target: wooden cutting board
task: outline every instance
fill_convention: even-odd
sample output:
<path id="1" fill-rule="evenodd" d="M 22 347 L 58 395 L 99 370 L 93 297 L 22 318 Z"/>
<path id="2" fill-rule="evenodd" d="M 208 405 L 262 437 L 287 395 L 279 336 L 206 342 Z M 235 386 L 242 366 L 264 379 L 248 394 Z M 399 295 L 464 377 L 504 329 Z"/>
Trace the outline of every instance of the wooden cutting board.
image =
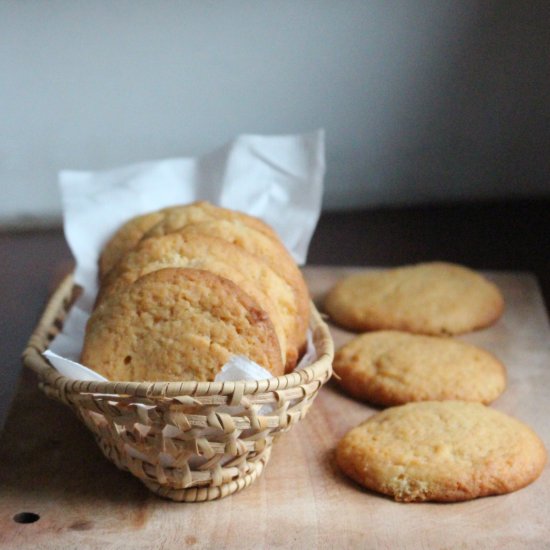
<path id="1" fill-rule="evenodd" d="M 364 490 L 342 476 L 334 463 L 334 448 L 341 435 L 376 411 L 343 395 L 332 382 L 323 389 L 307 417 L 277 443 L 264 475 L 247 490 L 220 501 L 198 504 L 179 504 L 155 497 L 132 475 L 119 471 L 103 457 L 90 434 L 63 405 L 47 399 L 38 391 L 33 374 L 25 371 L 0 443 L 0 548 L 211 548 L 328 548 L 339 547 L 398 548 L 550 548 L 550 474 L 548 466 L 538 481 L 517 493 L 456 504 L 400 504 Z M 528 274 L 497 273 L 489 275 L 504 292 L 507 308 L 504 316 L 494 327 L 462 337 L 466 341 L 483 346 L 497 355 L 508 367 L 509 388 L 492 406 L 529 423 L 550 448 L 550 329 L 536 280 Z M 314 299 L 319 300 L 333 282 L 353 269 L 308 267 L 305 271 Z M 31 523 L 18 523 L 12 518 L 21 513 L 35 513 L 40 519 Z M 352 335 L 336 328 L 332 332 L 338 346 Z M 32 516 L 19 516 L 26 521 Z"/>

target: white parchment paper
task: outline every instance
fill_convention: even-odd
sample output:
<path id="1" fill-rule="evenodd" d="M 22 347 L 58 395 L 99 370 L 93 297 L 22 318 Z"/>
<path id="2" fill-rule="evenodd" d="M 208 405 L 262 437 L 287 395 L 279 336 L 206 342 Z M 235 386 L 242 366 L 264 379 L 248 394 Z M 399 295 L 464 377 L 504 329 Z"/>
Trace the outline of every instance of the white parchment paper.
<path id="1" fill-rule="evenodd" d="M 63 206 L 65 236 L 76 261 L 75 280 L 84 290 L 65 321 L 63 330 L 44 354 L 57 370 L 69 377 L 84 380 L 106 380 L 100 375 L 78 363 L 86 326 L 97 292 L 97 262 L 103 246 L 119 227 L 132 217 L 164 207 L 206 199 L 216 205 L 242 211 L 262 219 L 274 228 L 298 264 L 305 263 L 308 247 L 320 214 L 325 170 L 323 130 L 307 134 L 286 136 L 242 135 L 217 150 L 199 158 L 179 158 L 141 163 L 106 171 L 94 172 L 64 171 L 60 173 L 59 182 Z M 268 379 L 271 373 L 246 358 L 238 357 L 231 360 L 218 375 L 216 380 Z M 314 360 L 314 349 L 310 340 L 310 347 L 299 368 Z"/>

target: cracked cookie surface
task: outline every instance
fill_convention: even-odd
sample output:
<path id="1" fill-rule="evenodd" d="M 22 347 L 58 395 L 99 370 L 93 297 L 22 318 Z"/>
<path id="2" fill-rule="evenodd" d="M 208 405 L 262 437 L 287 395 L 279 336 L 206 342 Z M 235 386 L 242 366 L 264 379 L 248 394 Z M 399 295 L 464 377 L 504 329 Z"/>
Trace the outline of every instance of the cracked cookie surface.
<path id="1" fill-rule="evenodd" d="M 267 265 L 258 258 L 235 245 L 218 238 L 204 235 L 185 235 L 177 231 L 160 237 L 149 238 L 142 241 L 131 251 L 126 254 L 104 279 L 97 303 L 101 304 L 108 296 L 146 274 L 163 268 L 178 267 L 206 270 L 228 279 L 240 287 L 256 301 L 267 313 L 272 321 L 279 339 L 281 353 L 287 368 L 293 368 L 296 363 L 299 353 L 294 337 L 297 325 L 297 306 L 291 287 Z"/>
<path id="2" fill-rule="evenodd" d="M 506 374 L 504 366 L 490 353 L 475 346 L 451 338 L 419 335 L 396 331 L 376 331 L 355 337 L 336 352 L 334 362 L 334 371 L 340 378 L 339 384 L 353 397 L 383 406 L 398 405 L 413 401 L 442 400 L 454 400 L 477 401 L 487 404 L 495 400 L 506 388 Z"/>
<path id="3" fill-rule="evenodd" d="M 357 331 L 393 329 L 422 334 L 441 335 L 458 334 L 489 326 L 501 316 L 504 308 L 504 300 L 498 288 L 483 276 L 463 266 L 441 262 L 430 262 L 381 271 L 371 271 L 352 275 L 343 279 L 332 288 L 325 299 L 325 309 L 334 321 L 346 328 Z"/>
<path id="4" fill-rule="evenodd" d="M 273 239 L 278 240 L 276 233 L 266 224 L 257 218 L 240 212 L 216 206 L 206 201 L 198 201 L 189 204 L 173 206 L 148 213 L 132 218 L 119 228 L 106 244 L 99 259 L 99 273 L 100 279 L 104 277 L 128 251 L 132 250 L 143 238 L 161 236 L 179 229 L 189 224 L 221 219 L 228 220 L 236 220 L 245 225 L 261 232 Z"/>
<path id="5" fill-rule="evenodd" d="M 539 437 L 525 424 L 503 413 L 480 404 L 460 401 L 432 401 L 392 407 L 370 417 L 367 421 L 348 432 L 339 443 L 336 452 L 336 460 L 343 472 L 364 487 L 392 497 L 398 501 L 436 501 L 445 502 L 462 501 L 484 496 L 502 494 L 520 489 L 535 480 L 543 470 L 546 459 L 546 451 Z"/>
<path id="6" fill-rule="evenodd" d="M 112 381 L 181 381 L 185 380 L 212 381 L 223 365 L 234 355 L 245 355 L 271 372 L 275 376 L 283 375 L 283 366 L 277 337 L 272 323 L 264 310 L 247 294 L 230 280 L 204 270 L 179 268 L 154 271 L 119 289 L 103 301 L 88 320 L 81 362 Z"/>

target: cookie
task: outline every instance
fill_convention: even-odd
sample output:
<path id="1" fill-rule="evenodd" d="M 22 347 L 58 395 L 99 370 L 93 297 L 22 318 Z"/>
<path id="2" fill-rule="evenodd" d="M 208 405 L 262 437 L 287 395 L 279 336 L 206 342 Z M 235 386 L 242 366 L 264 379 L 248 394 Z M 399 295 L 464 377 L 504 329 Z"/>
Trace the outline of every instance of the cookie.
<path id="1" fill-rule="evenodd" d="M 245 225 L 263 233 L 276 241 L 278 236 L 267 224 L 256 218 L 243 213 L 215 206 L 205 201 L 199 201 L 190 204 L 170 207 L 132 218 L 117 231 L 105 246 L 99 260 L 99 276 L 101 280 L 122 257 L 125 253 L 133 249 L 142 238 L 160 236 L 167 234 L 183 227 L 188 224 L 217 219 L 236 220 Z"/>
<path id="2" fill-rule="evenodd" d="M 352 396 L 376 404 L 386 406 L 398 405 L 413 401 L 444 400 L 462 400 L 489 403 L 497 398 L 506 388 L 506 374 L 503 365 L 490 353 L 464 342 L 443 337 L 418 335 L 395 331 L 377 331 L 358 336 L 339 349 L 335 355 L 334 370 L 339 377 L 341 386 Z"/>
<path id="3" fill-rule="evenodd" d="M 310 299 L 307 286 L 300 270 L 282 243 L 269 237 L 262 233 L 243 224 L 238 220 L 215 220 L 187 225 L 182 229 L 177 231 L 185 236 L 198 235 L 205 235 L 222 239 L 229 242 L 258 257 L 263 261 L 290 286 L 294 295 L 297 311 L 296 315 L 297 327 L 293 337 L 296 346 L 301 350 L 305 347 L 307 330 L 309 325 Z"/>
<path id="4" fill-rule="evenodd" d="M 484 496 L 508 493 L 524 487 L 535 480 L 542 472 L 546 459 L 546 452 L 540 439 L 528 426 L 513 418 L 481 404 L 458 401 L 412 403 L 388 409 L 371 417 L 365 422 L 347 433 L 338 445 L 336 455 L 337 463 L 344 473 L 366 488 L 391 496 L 398 501 L 438 501 L 445 502 L 462 501 Z"/>
<path id="5" fill-rule="evenodd" d="M 165 215 L 160 211 L 156 211 L 132 218 L 118 229 L 104 247 L 99 259 L 99 278 L 102 279 L 114 266 L 125 253 L 135 247 L 141 239 L 143 235 L 163 219 Z"/>
<path id="6" fill-rule="evenodd" d="M 148 274 L 111 295 L 92 313 L 87 326 L 81 362 L 111 380 L 138 381 L 181 381 L 186 380 L 211 381 L 232 355 L 245 355 L 270 371 L 275 377 L 284 373 L 276 333 L 268 316 L 249 295 L 229 280 L 206 271 L 191 269 L 164 269 Z"/>
<path id="7" fill-rule="evenodd" d="M 325 309 L 335 322 L 349 329 L 357 331 L 392 329 L 430 335 L 455 335 L 492 325 L 501 316 L 504 306 L 503 298 L 498 288 L 482 276 L 466 267 L 440 262 L 413 265 L 389 270 L 359 273 L 343 279 L 332 288 L 325 299 Z"/>
<path id="8" fill-rule="evenodd" d="M 278 239 L 277 235 L 273 229 L 259 219 L 241 212 L 216 206 L 206 201 L 200 201 L 186 205 L 170 207 L 163 210 L 163 216 L 162 220 L 145 233 L 144 238 L 157 237 L 165 235 L 176 231 L 189 224 L 221 219 L 226 220 L 236 220 L 244 225 L 260 232 L 277 241 Z"/>
<path id="9" fill-rule="evenodd" d="M 98 298 L 98 304 L 120 288 L 132 283 L 142 276 L 156 270 L 171 267 L 183 267 L 207 270 L 230 280 L 251 296 L 270 317 L 276 330 L 285 364 L 291 369 L 296 363 L 299 352 L 293 338 L 297 325 L 296 318 L 297 312 L 292 289 L 263 262 L 235 245 L 217 238 L 201 235 L 185 236 L 180 233 L 172 233 L 164 236 L 144 240 L 134 249 L 125 255 L 105 279 Z"/>

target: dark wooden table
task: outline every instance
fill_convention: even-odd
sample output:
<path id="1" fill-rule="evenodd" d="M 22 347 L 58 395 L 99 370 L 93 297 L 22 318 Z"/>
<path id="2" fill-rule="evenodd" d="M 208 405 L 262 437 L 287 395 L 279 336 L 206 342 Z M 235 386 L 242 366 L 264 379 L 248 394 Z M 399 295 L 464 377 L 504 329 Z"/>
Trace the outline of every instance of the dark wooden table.
<path id="1" fill-rule="evenodd" d="M 479 270 L 529 271 L 536 275 L 541 286 L 548 311 L 550 302 L 550 198 L 533 201 L 496 202 L 429 207 L 389 208 L 337 213 L 328 212 L 323 214 L 311 244 L 308 263 L 314 265 L 345 265 L 390 266 L 437 259 L 460 263 Z M 8 409 L 20 370 L 20 355 L 54 284 L 72 265 L 71 255 L 60 228 L 46 231 L 0 232 L 0 256 L 2 263 L 0 274 L 0 301 L 1 305 L 0 348 L 3 360 L 0 366 L 0 427 Z"/>

